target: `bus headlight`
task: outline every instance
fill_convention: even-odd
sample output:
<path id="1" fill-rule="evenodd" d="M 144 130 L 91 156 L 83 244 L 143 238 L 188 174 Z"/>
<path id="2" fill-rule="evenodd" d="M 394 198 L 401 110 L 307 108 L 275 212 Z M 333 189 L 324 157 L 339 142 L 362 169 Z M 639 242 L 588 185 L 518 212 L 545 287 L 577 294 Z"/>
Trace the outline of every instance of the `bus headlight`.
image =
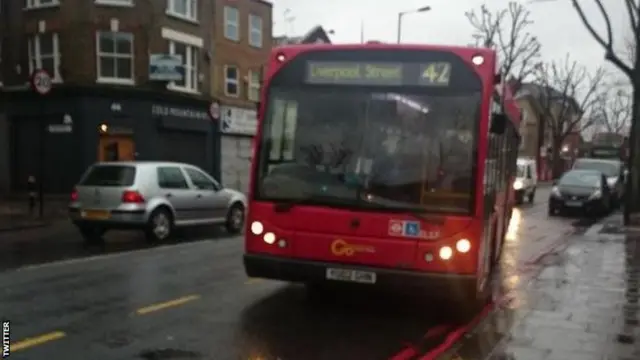
<path id="1" fill-rule="evenodd" d="M 520 180 L 515 180 L 513 186 L 514 190 L 521 190 L 523 187 L 523 182 Z"/>
<path id="2" fill-rule="evenodd" d="M 264 230 L 264 227 L 262 223 L 258 221 L 254 221 L 253 223 L 252 221 L 250 228 L 251 232 L 255 235 L 261 235 Z"/>
<path id="3" fill-rule="evenodd" d="M 274 233 L 269 232 L 265 234 L 264 233 L 263 240 L 268 244 L 274 244 L 276 240 L 276 237 Z"/>
<path id="4" fill-rule="evenodd" d="M 440 248 L 439 253 L 440 258 L 444 260 L 448 260 L 452 257 L 453 253 L 453 252 L 452 248 L 448 246 L 443 246 L 445 247 Z"/>
<path id="5" fill-rule="evenodd" d="M 461 253 L 465 253 L 469 252 L 471 248 L 471 244 L 469 240 L 467 239 L 461 239 L 457 241 L 456 246 L 457 251 Z"/>

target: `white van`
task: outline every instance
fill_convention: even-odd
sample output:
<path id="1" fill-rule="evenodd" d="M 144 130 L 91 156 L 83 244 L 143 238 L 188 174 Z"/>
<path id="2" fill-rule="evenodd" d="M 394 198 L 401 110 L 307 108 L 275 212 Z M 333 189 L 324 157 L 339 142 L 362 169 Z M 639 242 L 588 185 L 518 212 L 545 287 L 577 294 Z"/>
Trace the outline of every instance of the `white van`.
<path id="1" fill-rule="evenodd" d="M 537 185 L 537 179 L 536 162 L 534 159 L 524 158 L 517 158 L 517 167 L 516 178 L 513 185 L 515 192 L 517 204 L 523 204 L 525 196 L 529 202 L 533 204 Z"/>

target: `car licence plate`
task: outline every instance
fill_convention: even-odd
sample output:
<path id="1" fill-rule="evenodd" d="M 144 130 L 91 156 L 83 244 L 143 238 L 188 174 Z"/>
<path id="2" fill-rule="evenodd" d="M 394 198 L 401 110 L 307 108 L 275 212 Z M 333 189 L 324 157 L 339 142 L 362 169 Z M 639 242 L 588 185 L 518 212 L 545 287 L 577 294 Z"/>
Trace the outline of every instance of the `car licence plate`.
<path id="1" fill-rule="evenodd" d="M 581 207 L 583 204 L 583 202 L 579 201 L 566 201 L 565 205 L 571 207 Z"/>
<path id="2" fill-rule="evenodd" d="M 338 281 L 355 282 L 360 283 L 373 284 L 377 282 L 376 273 L 372 272 L 364 271 L 353 270 L 333 268 L 326 268 L 326 278 L 330 280 Z"/>
<path id="3" fill-rule="evenodd" d="M 110 218 L 110 212 L 106 210 L 82 210 L 81 213 L 82 218 L 86 219 L 95 220 L 105 220 Z"/>

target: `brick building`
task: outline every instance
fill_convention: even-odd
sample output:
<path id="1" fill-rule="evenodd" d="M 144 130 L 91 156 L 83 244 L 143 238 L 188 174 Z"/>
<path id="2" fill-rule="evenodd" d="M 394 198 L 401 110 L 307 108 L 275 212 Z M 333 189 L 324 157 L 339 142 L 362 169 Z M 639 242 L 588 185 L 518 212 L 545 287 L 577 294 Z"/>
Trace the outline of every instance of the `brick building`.
<path id="1" fill-rule="evenodd" d="M 518 88 L 516 96 L 523 115 L 520 127 L 521 140 L 519 152 L 519 156 L 537 159 L 538 177 L 543 180 L 549 180 L 552 176 L 552 165 L 551 154 L 552 140 L 551 129 L 544 124 L 555 120 L 546 118 L 550 112 L 554 116 L 568 116 L 572 118 L 564 121 L 564 124 L 574 124 L 574 128 L 569 130 L 559 150 L 565 168 L 569 168 L 578 155 L 582 139 L 580 133 L 581 123 L 577 120 L 582 116 L 581 111 L 575 99 L 568 99 L 556 89 L 546 88 L 534 83 L 522 83 Z M 561 110 L 561 106 L 569 106 L 570 110 Z"/>
<path id="2" fill-rule="evenodd" d="M 216 54 L 212 63 L 212 72 L 216 80 L 211 82 L 210 93 L 221 101 L 221 113 L 220 130 L 223 135 L 221 141 L 222 178 L 228 185 L 241 190 L 248 190 L 252 138 L 257 132 L 257 113 L 256 105 L 259 100 L 259 95 L 262 70 L 272 48 L 272 9 L 269 3 L 258 0 L 223 0 L 216 2 L 213 44 Z"/>
<path id="3" fill-rule="evenodd" d="M 22 191 L 27 174 L 37 174 L 44 163 L 45 189 L 49 192 L 67 192 L 87 166 L 97 160 L 171 160 L 188 162 L 200 166 L 218 178 L 221 173 L 221 152 L 225 153 L 223 134 L 229 132 L 218 122 L 211 121 L 208 115 L 209 106 L 216 97 L 222 104 L 251 109 L 251 101 L 245 87 L 255 75 L 249 71 L 263 62 L 270 47 L 272 4 L 259 0 L 0 0 L 0 33 L 2 60 L 0 64 L 0 165 L 0 191 Z M 53 76 L 53 90 L 45 96 L 39 96 L 27 85 L 34 69 L 45 69 Z M 219 91 L 235 80 L 236 94 Z M 229 39 L 228 33 L 234 31 L 239 40 Z"/>

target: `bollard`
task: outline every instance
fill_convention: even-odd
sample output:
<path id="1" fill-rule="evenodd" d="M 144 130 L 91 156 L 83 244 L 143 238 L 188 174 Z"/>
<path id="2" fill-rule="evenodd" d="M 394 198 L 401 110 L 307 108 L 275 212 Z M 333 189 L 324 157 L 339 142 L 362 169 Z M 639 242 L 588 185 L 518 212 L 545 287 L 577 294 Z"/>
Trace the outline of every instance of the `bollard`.
<path id="1" fill-rule="evenodd" d="M 34 213 L 36 202 L 37 189 L 36 185 L 36 178 L 32 175 L 30 175 L 27 180 L 28 201 L 29 215 L 33 215 Z"/>

